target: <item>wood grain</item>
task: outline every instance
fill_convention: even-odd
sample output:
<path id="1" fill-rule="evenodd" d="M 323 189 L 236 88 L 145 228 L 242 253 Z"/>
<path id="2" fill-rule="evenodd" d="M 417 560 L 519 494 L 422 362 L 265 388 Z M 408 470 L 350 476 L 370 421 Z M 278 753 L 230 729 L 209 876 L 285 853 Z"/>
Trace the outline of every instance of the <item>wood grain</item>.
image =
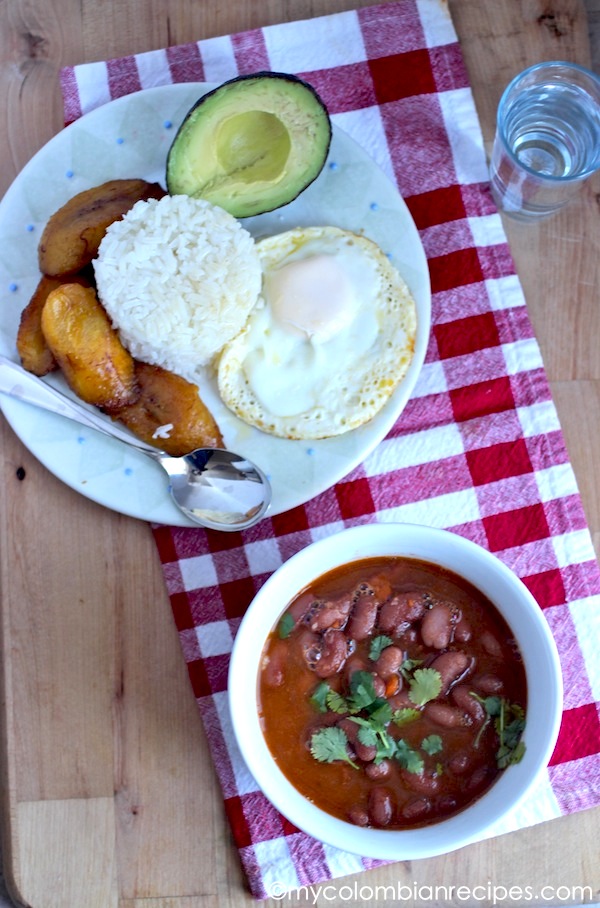
<path id="1" fill-rule="evenodd" d="M 0 521 L 2 672 L 2 814 L 5 867 L 14 898 L 35 908 L 118 908 L 236 908 L 253 903 L 245 887 L 177 638 L 150 529 L 146 524 L 110 512 L 83 498 L 51 476 L 23 446 L 1 418 L 0 462 L 4 492 Z M 62 109 L 57 77 L 61 65 L 108 58 L 288 20 L 367 5 L 347 0 L 252 0 L 189 2 L 185 0 L 6 0 L 0 6 L 0 191 L 4 191 L 29 158 L 62 127 Z M 600 284 L 599 184 L 593 180 L 572 207 L 544 225 L 528 228 L 505 222 L 597 547 L 600 543 L 600 489 L 595 468 L 600 444 L 600 360 L 594 342 L 600 334 L 597 288 Z M 457 886 L 461 885 L 590 886 L 569 901 L 596 901 L 600 890 L 597 851 L 600 811 L 595 809 L 547 823 L 432 860 L 391 865 L 356 878 L 363 885 Z M 486 141 L 491 142 L 496 105 L 503 86 L 518 69 L 539 59 L 560 57 L 588 62 L 587 28 L 582 4 L 573 0 L 550 3 L 531 0 L 452 0 L 450 7 L 460 36 Z M 321 906 L 363 905 L 369 898 L 347 899 L 342 888 L 354 878 L 336 882 Z M 448 890 L 443 905 L 466 904 Z M 315 904 L 312 893 L 296 903 Z M 496 899 L 499 905 L 516 903 L 508 897 Z M 557 902 L 549 894 L 537 904 Z"/>

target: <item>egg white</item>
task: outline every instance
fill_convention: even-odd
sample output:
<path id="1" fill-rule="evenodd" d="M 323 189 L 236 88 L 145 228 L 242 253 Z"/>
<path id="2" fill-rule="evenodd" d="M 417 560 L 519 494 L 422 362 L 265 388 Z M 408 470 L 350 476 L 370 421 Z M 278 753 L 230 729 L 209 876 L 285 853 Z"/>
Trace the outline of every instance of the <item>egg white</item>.
<path id="1" fill-rule="evenodd" d="M 405 374 L 413 355 L 416 332 L 416 306 L 407 286 L 381 249 L 371 239 L 334 227 L 299 228 L 258 241 L 257 245 L 263 272 L 262 294 L 241 332 L 224 347 L 218 362 L 218 389 L 224 404 L 242 420 L 270 434 L 292 439 L 317 439 L 343 434 L 370 420 L 384 405 Z"/>

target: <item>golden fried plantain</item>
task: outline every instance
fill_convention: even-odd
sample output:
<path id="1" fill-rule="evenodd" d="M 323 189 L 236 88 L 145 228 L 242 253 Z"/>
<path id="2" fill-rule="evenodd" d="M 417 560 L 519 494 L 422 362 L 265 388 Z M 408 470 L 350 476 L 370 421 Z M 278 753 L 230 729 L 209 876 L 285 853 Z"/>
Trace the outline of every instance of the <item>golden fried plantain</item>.
<path id="1" fill-rule="evenodd" d="M 138 437 L 150 444 L 174 456 L 186 454 L 199 447 L 223 447 L 223 439 L 214 418 L 199 397 L 198 387 L 185 379 L 160 367 L 136 361 L 135 372 L 140 394 L 136 402 L 128 407 L 110 411 L 111 416 L 124 424 Z"/>
<path id="2" fill-rule="evenodd" d="M 110 181 L 76 195 L 51 216 L 42 234 L 38 249 L 39 267 L 43 274 L 55 277 L 66 277 L 81 271 L 97 254 L 100 243 L 108 226 L 123 216 L 137 201 L 162 198 L 166 193 L 158 183 L 149 183 L 141 179 L 123 179 Z"/>
<path id="3" fill-rule="evenodd" d="M 41 328 L 41 314 L 47 298 L 49 294 L 64 282 L 60 279 L 42 275 L 34 293 L 21 315 L 16 344 L 23 368 L 41 377 L 58 368 L 58 364 L 47 344 Z M 88 276 L 83 273 L 72 277 L 71 282 L 80 283 L 84 286 L 92 286 L 92 275 Z"/>
<path id="4" fill-rule="evenodd" d="M 121 342 L 97 296 L 95 289 L 76 283 L 63 283 L 49 294 L 41 314 L 41 328 L 49 348 L 55 358 L 72 390 L 84 401 L 102 408 L 113 408 L 131 404 L 137 399 L 138 391 L 135 376 L 135 362 Z"/>

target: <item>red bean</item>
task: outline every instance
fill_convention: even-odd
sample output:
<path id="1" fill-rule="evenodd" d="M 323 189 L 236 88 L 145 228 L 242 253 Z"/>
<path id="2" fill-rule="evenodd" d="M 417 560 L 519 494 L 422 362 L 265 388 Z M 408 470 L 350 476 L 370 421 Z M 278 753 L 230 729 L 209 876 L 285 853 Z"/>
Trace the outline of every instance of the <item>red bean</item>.
<path id="1" fill-rule="evenodd" d="M 400 643 L 406 648 L 410 647 L 413 644 L 417 643 L 418 639 L 418 632 L 417 628 L 413 626 L 409 626 L 406 630 L 401 633 L 397 638 L 399 643 Z"/>
<path id="2" fill-rule="evenodd" d="M 353 750 L 357 757 L 365 762 L 369 763 L 374 760 L 377 752 L 375 745 L 365 745 L 358 739 L 359 725 L 348 718 L 343 718 L 336 724 L 344 731 Z"/>
<path id="3" fill-rule="evenodd" d="M 448 762 L 448 769 L 456 775 L 462 775 L 467 772 L 472 762 L 471 755 L 464 750 L 453 755 Z"/>
<path id="4" fill-rule="evenodd" d="M 376 747 L 373 745 L 366 745 L 357 739 L 353 746 L 355 753 L 359 760 L 369 764 L 373 761 L 376 755 L 377 751 Z"/>
<path id="5" fill-rule="evenodd" d="M 403 651 L 397 646 L 391 645 L 383 649 L 375 664 L 375 671 L 385 680 L 397 673 L 403 661 L 404 657 Z"/>
<path id="6" fill-rule="evenodd" d="M 349 637 L 357 641 L 362 641 L 368 638 L 374 628 L 377 616 L 378 606 L 377 600 L 371 596 L 361 596 L 356 603 L 350 616 L 346 630 Z"/>
<path id="7" fill-rule="evenodd" d="M 264 658 L 262 665 L 262 677 L 265 683 L 271 687 L 277 687 L 282 685 L 284 680 L 284 669 L 287 659 L 287 647 L 284 640 L 276 642 L 271 649 L 269 655 Z"/>
<path id="8" fill-rule="evenodd" d="M 345 664 L 344 672 L 345 674 L 346 682 L 349 686 L 352 677 L 356 672 L 363 671 L 370 671 L 370 663 L 365 655 L 363 656 L 357 653 L 352 653 L 348 658 Z"/>
<path id="9" fill-rule="evenodd" d="M 446 648 L 451 643 L 453 627 L 453 613 L 449 605 L 445 603 L 437 603 L 426 611 L 421 623 L 421 635 L 423 642 L 426 646 L 441 650 Z"/>
<path id="10" fill-rule="evenodd" d="M 489 695 L 496 694 L 502 691 L 504 685 L 502 679 L 491 673 L 483 673 L 474 677 L 472 683 L 474 688 L 483 693 Z"/>
<path id="11" fill-rule="evenodd" d="M 302 629 L 298 635 L 298 644 L 303 657 L 309 668 L 314 669 L 320 653 L 321 643 L 320 637 L 315 633 L 307 629 Z"/>
<path id="12" fill-rule="evenodd" d="M 385 602 L 392 595 L 392 588 L 388 579 L 384 576 L 379 574 L 370 578 L 369 585 L 373 591 L 373 593 L 379 603 Z"/>
<path id="13" fill-rule="evenodd" d="M 410 799 L 402 808 L 401 813 L 404 819 L 411 820 L 417 819 L 425 814 L 430 810 L 431 804 L 428 798 L 424 797 Z"/>
<path id="14" fill-rule="evenodd" d="M 351 606 L 351 600 L 348 598 L 340 598 L 342 599 L 331 601 L 324 601 L 317 603 L 313 615 L 307 622 L 311 630 L 316 632 L 325 630 L 329 628 L 340 628 L 344 627 L 347 621 Z"/>
<path id="15" fill-rule="evenodd" d="M 382 827 L 390 824 L 393 814 L 393 805 L 392 794 L 387 788 L 381 787 L 375 787 L 369 792 L 368 803 L 368 809 L 369 817 L 373 825 Z"/>
<path id="16" fill-rule="evenodd" d="M 319 657 L 315 664 L 314 670 L 318 677 L 323 678 L 328 678 L 340 671 L 344 664 L 348 654 L 348 641 L 343 631 L 331 628 L 324 632 L 321 642 Z"/>
<path id="17" fill-rule="evenodd" d="M 424 713 L 431 721 L 440 726 L 446 728 L 456 728 L 469 726 L 472 722 L 472 718 L 460 709 L 441 702 L 433 701 L 424 706 Z"/>
<path id="18" fill-rule="evenodd" d="M 441 654 L 434 659 L 430 666 L 440 673 L 442 683 L 441 694 L 447 693 L 451 686 L 465 675 L 471 667 L 472 661 L 470 657 L 460 650 L 450 651 Z"/>
<path id="19" fill-rule="evenodd" d="M 472 638 L 472 630 L 468 621 L 462 616 L 455 626 L 453 638 L 455 642 L 466 643 Z"/>
<path id="20" fill-rule="evenodd" d="M 402 625 L 402 614 L 401 605 L 396 596 L 383 604 L 380 610 L 377 623 L 378 630 L 384 633 L 392 635 L 398 632 Z"/>
<path id="21" fill-rule="evenodd" d="M 476 724 L 480 724 L 486 719 L 486 712 L 482 704 L 472 695 L 470 685 L 462 684 L 453 688 L 451 692 L 451 697 L 456 705 L 468 715 L 469 715 Z"/>
<path id="22" fill-rule="evenodd" d="M 436 793 L 439 787 L 439 781 L 437 776 L 424 772 L 416 773 L 403 769 L 400 773 L 404 786 L 410 790 L 420 794 L 428 795 L 432 795 Z"/>
<path id="23" fill-rule="evenodd" d="M 455 798 L 452 795 L 448 794 L 440 797 L 437 802 L 437 807 L 440 812 L 446 812 L 455 810 L 457 803 Z"/>
<path id="24" fill-rule="evenodd" d="M 481 644 L 487 653 L 495 658 L 502 659 L 503 655 L 502 648 L 496 637 L 488 630 L 482 632 L 479 639 Z"/>
<path id="25" fill-rule="evenodd" d="M 357 737 L 359 727 L 356 722 L 352 722 L 350 718 L 344 717 L 345 718 L 338 719 L 336 723 L 338 727 L 344 731 L 349 742 L 353 744 Z"/>
<path id="26" fill-rule="evenodd" d="M 394 710 L 409 708 L 415 709 L 415 704 L 410 699 L 408 689 L 402 689 L 397 693 L 390 697 L 388 700 L 390 707 Z"/>
<path id="27" fill-rule="evenodd" d="M 378 698 L 384 698 L 386 693 L 386 684 L 384 680 L 376 672 L 372 672 L 373 686 L 375 693 Z"/>
<path id="28" fill-rule="evenodd" d="M 304 593 L 291 603 L 286 613 L 288 615 L 294 620 L 294 627 L 301 622 L 306 623 L 307 617 L 310 614 L 315 602 L 314 596 L 310 593 Z"/>
<path id="29" fill-rule="evenodd" d="M 380 780 L 389 777 L 391 770 L 391 764 L 389 760 L 383 760 L 378 763 L 369 762 L 365 769 L 365 773 L 370 780 Z"/>
<path id="30" fill-rule="evenodd" d="M 348 816 L 349 821 L 355 825 L 363 827 L 369 825 L 369 816 L 367 811 L 363 808 L 356 806 L 354 806 L 349 809 Z"/>
<path id="31" fill-rule="evenodd" d="M 380 631 L 393 636 L 400 633 L 413 622 L 420 619 L 425 610 L 425 605 L 421 594 L 414 592 L 397 594 L 383 604 L 380 610 L 377 624 Z"/>
<path id="32" fill-rule="evenodd" d="M 467 788 L 472 791 L 482 787 L 486 782 L 488 775 L 488 769 L 487 764 L 476 768 L 467 783 Z"/>

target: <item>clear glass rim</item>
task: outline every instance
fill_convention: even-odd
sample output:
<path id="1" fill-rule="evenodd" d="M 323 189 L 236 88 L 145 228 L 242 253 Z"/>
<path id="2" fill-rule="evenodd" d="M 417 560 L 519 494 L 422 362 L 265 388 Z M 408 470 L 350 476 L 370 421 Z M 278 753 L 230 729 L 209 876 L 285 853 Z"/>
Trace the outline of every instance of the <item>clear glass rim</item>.
<path id="1" fill-rule="evenodd" d="M 502 142 L 503 147 L 510 160 L 522 170 L 538 180 L 550 183 L 558 186 L 580 182 L 595 173 L 600 167 L 600 146 L 591 165 L 587 168 L 575 174 L 567 176 L 556 176 L 549 174 L 542 174 L 521 161 L 514 153 L 507 140 L 502 124 L 504 120 L 504 113 L 511 91 L 525 78 L 543 69 L 554 71 L 561 69 L 565 69 L 584 77 L 597 89 L 600 99 L 600 77 L 591 70 L 579 64 L 561 60 L 551 60 L 534 64 L 516 74 L 504 89 L 498 106 L 496 122 L 496 134 Z"/>

